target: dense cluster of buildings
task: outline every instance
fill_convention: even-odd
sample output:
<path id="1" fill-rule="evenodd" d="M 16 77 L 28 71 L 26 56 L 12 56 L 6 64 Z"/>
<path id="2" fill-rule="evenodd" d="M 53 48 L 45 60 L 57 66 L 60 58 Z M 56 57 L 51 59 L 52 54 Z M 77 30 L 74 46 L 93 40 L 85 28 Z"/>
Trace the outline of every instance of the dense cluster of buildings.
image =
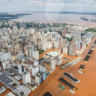
<path id="1" fill-rule="evenodd" d="M 9 27 L 4 27 L 0 29 L 0 77 L 3 76 L 0 79 L 1 82 L 10 89 L 16 94 L 19 96 L 28 96 L 29 93 L 30 95 L 31 90 L 34 91 L 56 68 L 56 66 L 61 66 L 59 65 L 63 64 L 63 60 L 62 56 L 65 54 L 67 54 L 71 56 L 80 55 L 84 51 L 86 47 L 90 42 L 92 38 L 93 38 L 95 34 L 92 32 L 90 32 L 84 31 L 89 28 L 88 27 L 76 26 L 71 25 L 67 25 L 63 27 L 62 24 L 58 27 L 54 26 L 57 25 L 52 23 L 48 25 L 46 24 L 38 24 L 39 28 L 35 27 L 30 28 L 26 29 L 26 26 L 24 22 L 21 24 L 19 30 L 16 24 L 16 22 L 12 21 L 12 20 L 8 22 L 12 28 L 12 29 Z M 44 54 L 42 58 L 39 58 L 40 51 L 43 50 L 43 52 L 49 50 L 47 49 L 52 49 L 53 47 L 54 51 L 49 52 L 45 54 Z M 22 79 L 23 85 L 18 81 Z M 18 85 L 14 87 L 14 84 Z M 6 79 L 3 81 L 4 77 Z M 8 83 L 7 81 L 9 80 L 10 82 Z"/>

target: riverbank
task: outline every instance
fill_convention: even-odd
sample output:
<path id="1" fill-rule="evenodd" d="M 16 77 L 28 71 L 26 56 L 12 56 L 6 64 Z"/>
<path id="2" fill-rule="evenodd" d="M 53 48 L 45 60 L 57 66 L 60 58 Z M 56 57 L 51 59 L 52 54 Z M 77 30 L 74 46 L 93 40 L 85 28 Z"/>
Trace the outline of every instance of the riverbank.
<path id="1" fill-rule="evenodd" d="M 29 22 L 44 23 L 63 23 L 72 24 L 84 26 L 89 26 L 95 28 L 96 28 L 96 22 L 91 22 L 91 19 L 96 19 L 96 17 L 93 15 L 88 15 L 74 14 L 64 14 L 50 13 L 33 13 L 33 15 L 26 15 L 22 17 L 21 17 L 18 19 L 13 19 L 14 21 L 25 22 Z M 79 18 L 81 18 L 82 17 L 86 18 L 90 21 L 85 21 Z"/>

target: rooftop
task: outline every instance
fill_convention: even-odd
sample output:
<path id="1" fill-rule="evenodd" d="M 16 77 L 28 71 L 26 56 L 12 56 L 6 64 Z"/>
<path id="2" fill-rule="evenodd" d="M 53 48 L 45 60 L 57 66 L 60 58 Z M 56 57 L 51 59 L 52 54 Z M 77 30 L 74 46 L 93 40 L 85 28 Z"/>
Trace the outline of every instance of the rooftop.
<path id="1" fill-rule="evenodd" d="M 4 96 L 17 96 L 15 95 L 11 92 L 10 92 L 6 95 Z"/>
<path id="2" fill-rule="evenodd" d="M 56 56 L 60 55 L 60 53 L 53 51 L 46 54 L 49 55 L 53 57 L 58 57 Z"/>

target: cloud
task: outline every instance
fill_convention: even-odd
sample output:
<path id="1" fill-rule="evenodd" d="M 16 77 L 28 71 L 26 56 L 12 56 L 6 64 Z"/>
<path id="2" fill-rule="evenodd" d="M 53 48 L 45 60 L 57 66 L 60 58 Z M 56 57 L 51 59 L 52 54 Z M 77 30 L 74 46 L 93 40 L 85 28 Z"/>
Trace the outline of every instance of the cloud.
<path id="1" fill-rule="evenodd" d="M 63 0 L 59 0 L 61 1 L 59 3 L 58 0 L 54 1 L 56 2 L 54 3 L 50 0 L 49 0 L 46 2 L 45 13 L 46 11 L 45 15 L 44 15 L 47 20 L 55 21 L 58 20 L 59 16 L 59 14 L 49 14 L 46 12 L 61 12 L 63 7 L 64 7 L 64 3 Z M 53 17 L 55 18 L 50 18 Z"/>
<path id="2" fill-rule="evenodd" d="M 68 4 L 64 6 L 82 6 L 84 4 L 79 3 L 81 4 Z"/>
<path id="3" fill-rule="evenodd" d="M 0 11 L 11 11 L 9 10 L 16 11 L 50 11 L 48 10 L 55 11 L 60 11 L 58 12 L 63 11 L 70 11 L 68 10 L 74 11 L 78 11 L 80 10 L 84 12 L 90 11 L 91 12 L 96 12 L 96 8 L 92 6 L 96 6 L 96 1 L 94 0 L 0 0 Z"/>
<path id="4" fill-rule="evenodd" d="M 34 4 L 40 2 L 38 1 L 32 1 L 29 3 L 33 3 Z"/>

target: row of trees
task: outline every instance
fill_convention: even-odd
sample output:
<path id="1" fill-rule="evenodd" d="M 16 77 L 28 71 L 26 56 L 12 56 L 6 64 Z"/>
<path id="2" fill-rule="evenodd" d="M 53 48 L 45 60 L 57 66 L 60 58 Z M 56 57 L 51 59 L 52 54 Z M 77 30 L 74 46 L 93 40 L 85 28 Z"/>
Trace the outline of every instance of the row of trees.
<path id="1" fill-rule="evenodd" d="M 92 28 L 88 28 L 90 29 L 86 29 L 86 31 L 96 32 L 96 29 Z"/>

